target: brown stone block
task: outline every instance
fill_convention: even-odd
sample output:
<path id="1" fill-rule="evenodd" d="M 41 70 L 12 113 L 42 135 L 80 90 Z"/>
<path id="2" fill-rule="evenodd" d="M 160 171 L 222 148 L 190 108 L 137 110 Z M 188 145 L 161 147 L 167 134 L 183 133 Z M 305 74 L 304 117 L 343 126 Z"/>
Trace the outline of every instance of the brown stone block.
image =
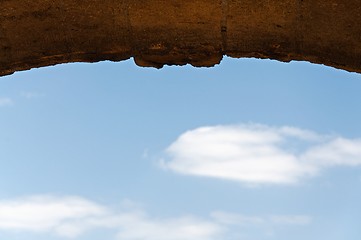
<path id="1" fill-rule="evenodd" d="M 0 48 L 5 49 L 0 51 L 0 61 L 3 66 L 8 64 L 10 68 L 21 69 L 20 65 L 49 65 L 62 62 L 83 61 L 100 61 L 102 53 L 110 59 L 121 60 L 130 57 L 129 36 L 127 26 L 127 17 L 125 13 L 126 9 L 122 2 L 111 0 L 65 1 L 23 0 L 21 1 L 5 1 L 0 3 L 1 8 L 4 10 L 0 12 L 0 24 L 1 42 Z"/>
<path id="2" fill-rule="evenodd" d="M 147 1 L 129 1 L 129 14 L 132 36 L 132 47 L 137 63 L 143 66 L 150 66 L 161 67 L 164 63 L 177 64 L 181 65 L 188 63 L 206 62 L 211 58 L 217 57 L 219 59 L 207 65 L 213 65 L 220 62 L 222 56 L 221 52 L 222 44 L 221 26 L 222 14 L 221 1 L 217 0 L 175 0 L 171 1 L 167 0 L 149 0 Z"/>
<path id="3" fill-rule="evenodd" d="M 189 63 L 195 66 L 212 66 L 220 62 L 223 56 L 270 58 L 283 61 L 302 60 L 323 64 L 351 71 L 361 72 L 361 5 L 358 0 L 216 0 L 42 0 L 2 0 L 0 4 L 0 75 L 10 74 L 15 71 L 68 62 L 92 62 L 104 60 L 118 61 L 134 57 L 136 63 L 141 66 L 161 67 L 165 64 L 183 65 Z"/>
<path id="4" fill-rule="evenodd" d="M 298 1 L 280 0 L 276 1 L 262 0 L 257 1 L 249 0 L 228 0 L 227 32 L 227 54 L 231 56 L 238 57 L 244 56 L 268 58 L 286 59 L 288 54 L 294 51 L 296 35 L 295 32 L 295 24 L 297 21 Z"/>
<path id="5" fill-rule="evenodd" d="M 302 11 L 300 15 L 298 33 L 300 41 L 300 49 L 299 54 L 307 60 L 350 70 L 361 69 L 361 2 L 357 1 L 329 0 L 330 1 L 316 0 L 311 1 L 302 1 Z"/>

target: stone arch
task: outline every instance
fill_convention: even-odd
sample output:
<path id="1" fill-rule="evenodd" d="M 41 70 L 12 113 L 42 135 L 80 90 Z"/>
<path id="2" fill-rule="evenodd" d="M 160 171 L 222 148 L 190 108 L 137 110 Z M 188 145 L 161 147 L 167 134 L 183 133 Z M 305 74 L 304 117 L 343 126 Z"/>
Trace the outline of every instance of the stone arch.
<path id="1" fill-rule="evenodd" d="M 361 72 L 361 5 L 358 0 L 201 0 L 28 0 L 0 0 L 0 76 L 27 69 L 69 62 L 93 62 L 105 60 L 119 61 L 134 57 L 135 62 L 141 66 L 161 67 L 165 64 L 174 65 L 192 64 L 194 66 L 212 66 L 220 62 L 224 55 L 237 58 L 244 57 L 269 58 L 282 61 L 301 60 L 323 64 L 350 71 Z"/>

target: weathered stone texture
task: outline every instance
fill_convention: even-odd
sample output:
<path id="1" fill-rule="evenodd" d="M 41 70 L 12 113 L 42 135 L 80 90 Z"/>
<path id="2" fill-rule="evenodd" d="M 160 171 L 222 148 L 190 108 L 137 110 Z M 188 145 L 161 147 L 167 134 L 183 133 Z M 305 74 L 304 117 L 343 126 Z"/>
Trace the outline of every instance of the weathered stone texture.
<path id="1" fill-rule="evenodd" d="M 361 1 L 355 0 L 209 0 L 0 0 L 0 75 L 10 74 L 15 71 L 69 62 L 94 62 L 104 60 L 120 61 L 133 57 L 136 63 L 141 66 L 161 67 L 165 64 L 183 65 L 189 63 L 195 66 L 212 66 L 220 62 L 224 55 L 235 57 L 252 57 L 276 59 L 281 61 L 302 60 L 323 64 L 351 71 L 361 72 Z"/>

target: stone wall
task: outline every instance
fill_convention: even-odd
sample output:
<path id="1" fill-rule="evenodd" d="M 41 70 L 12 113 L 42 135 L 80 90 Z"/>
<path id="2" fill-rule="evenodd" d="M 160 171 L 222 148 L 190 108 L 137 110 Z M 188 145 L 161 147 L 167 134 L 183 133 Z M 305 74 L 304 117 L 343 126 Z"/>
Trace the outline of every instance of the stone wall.
<path id="1" fill-rule="evenodd" d="M 302 60 L 323 64 L 350 71 L 361 72 L 361 4 L 359 0 L 0 0 L 0 75 L 6 75 L 18 71 L 38 67 L 70 62 L 93 62 L 105 60 L 119 61 L 134 57 L 135 62 L 140 66 L 161 67 L 165 64 L 174 65 L 192 64 L 194 66 L 212 66 L 220 62 L 224 55 L 237 58 L 246 57 L 267 58 L 276 59 L 281 61 Z"/>

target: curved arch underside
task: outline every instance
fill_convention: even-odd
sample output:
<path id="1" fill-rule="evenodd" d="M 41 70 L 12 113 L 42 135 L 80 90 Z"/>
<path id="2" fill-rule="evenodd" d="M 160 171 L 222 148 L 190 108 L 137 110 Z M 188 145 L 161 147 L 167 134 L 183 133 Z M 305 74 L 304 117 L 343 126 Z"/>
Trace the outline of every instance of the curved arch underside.
<path id="1" fill-rule="evenodd" d="M 361 73 L 361 5 L 359 0 L 178 0 L 0 0 L 0 76 L 10 74 L 16 71 L 68 62 L 93 62 L 105 60 L 119 61 L 134 57 L 135 62 L 140 66 L 161 67 L 166 64 L 171 65 L 183 65 L 188 63 L 194 66 L 212 66 L 220 62 L 224 55 L 237 58 L 244 57 L 269 58 L 282 61 L 303 60 Z"/>

